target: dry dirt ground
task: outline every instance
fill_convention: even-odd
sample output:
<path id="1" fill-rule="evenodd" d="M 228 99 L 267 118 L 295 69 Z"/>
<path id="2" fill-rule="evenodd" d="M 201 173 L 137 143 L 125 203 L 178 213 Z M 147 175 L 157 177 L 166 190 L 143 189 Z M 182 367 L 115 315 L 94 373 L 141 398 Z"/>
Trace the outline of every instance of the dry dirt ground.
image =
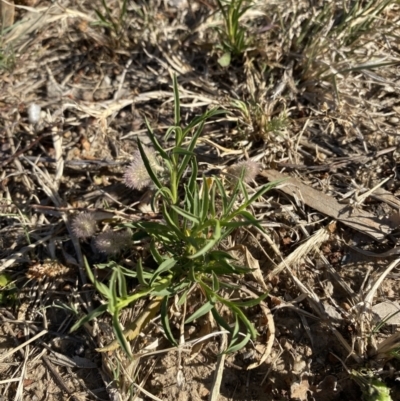
<path id="1" fill-rule="evenodd" d="M 399 162 L 400 81 L 399 68 L 400 7 L 397 1 L 254 1 L 239 21 L 247 42 L 226 67 L 220 57 L 229 49 L 226 24 L 215 0 L 186 1 L 40 0 L 3 3 L 0 43 L 0 338 L 0 400 L 208 400 L 217 401 L 300 400 L 349 401 L 378 399 L 374 379 L 388 392 L 382 400 L 400 400 L 399 321 L 396 315 L 386 324 L 378 325 L 386 316 L 399 308 L 399 297 Z M 246 158 L 260 162 L 260 173 L 252 185 L 257 186 L 283 176 L 292 178 L 257 201 L 251 210 L 265 229 L 265 235 L 251 229 L 236 233 L 230 244 L 239 260 L 256 269 L 259 274 L 237 279 L 244 292 L 270 293 L 263 307 L 249 308 L 246 312 L 260 336 L 220 364 L 223 335 L 211 336 L 199 346 L 176 350 L 163 338 L 157 316 L 132 344 L 133 351 L 147 350 L 150 354 L 129 361 L 120 349 L 103 354 L 95 350 L 114 338 L 109 317 L 105 314 L 77 331 L 69 332 L 76 320 L 102 301 L 87 278 L 83 263 L 84 255 L 92 268 L 108 260 L 89 241 L 80 241 L 71 234 L 71 219 L 86 209 L 103 216 L 102 227 L 152 216 L 140 192 L 127 189 L 121 181 L 138 139 L 146 141 L 145 117 L 160 140 L 173 122 L 172 75 L 177 74 L 184 123 L 214 106 L 228 113 L 207 123 L 196 150 L 202 172 L 219 174 L 228 166 Z M 184 328 L 186 342 L 217 331 L 214 322 L 202 318 Z M 118 256 L 118 263 L 128 268 L 136 265 L 136 249 Z M 129 322 L 142 310 L 139 302 L 123 311 L 121 323 Z"/>

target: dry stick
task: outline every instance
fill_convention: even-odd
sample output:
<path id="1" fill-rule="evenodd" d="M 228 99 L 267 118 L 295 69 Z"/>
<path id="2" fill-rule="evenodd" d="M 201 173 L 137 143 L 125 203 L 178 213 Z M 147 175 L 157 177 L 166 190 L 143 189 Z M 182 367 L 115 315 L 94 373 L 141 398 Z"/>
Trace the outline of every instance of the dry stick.
<path id="1" fill-rule="evenodd" d="M 4 167 L 15 159 L 22 155 L 32 148 L 34 146 L 39 143 L 42 139 L 52 134 L 50 133 L 46 133 L 41 135 L 24 148 L 18 151 L 13 153 L 10 157 L 5 160 L 0 164 L 0 168 L 4 168 Z"/>
<path id="2" fill-rule="evenodd" d="M 225 351 L 227 347 L 228 341 L 227 334 L 224 333 L 220 335 L 222 339 L 220 347 L 220 353 L 217 360 L 216 371 L 215 369 L 214 376 L 212 386 L 209 398 L 209 401 L 218 401 L 219 397 L 224 367 L 226 356 Z"/>
<path id="3" fill-rule="evenodd" d="M 22 348 L 23 348 L 32 342 L 49 332 L 47 330 L 43 330 L 36 335 L 25 342 L 16 347 L 8 352 L 0 356 L 0 361 L 1 361 L 7 358 L 12 355 L 16 352 Z"/>
<path id="4" fill-rule="evenodd" d="M 371 213 L 361 210 L 351 212 L 348 207 L 344 206 L 335 199 L 302 183 L 296 179 L 282 174 L 275 170 L 265 170 L 259 174 L 265 177 L 270 181 L 283 180 L 285 181 L 276 188 L 293 197 L 299 193 L 304 203 L 310 207 L 341 222 L 346 225 L 369 236 L 378 241 L 383 239 L 391 232 L 391 228 L 386 224 L 382 223 L 378 218 Z"/>
<path id="5" fill-rule="evenodd" d="M 117 90 L 114 95 L 113 99 L 117 101 L 120 97 L 122 92 L 122 87 L 123 87 L 127 72 L 129 68 L 133 61 L 133 58 L 129 59 L 125 66 L 121 76 L 120 83 Z M 114 116 L 113 117 L 114 119 Z"/>
<path id="6" fill-rule="evenodd" d="M 0 385 L 5 384 L 11 383 L 13 382 L 17 382 L 21 379 L 17 378 L 11 378 L 4 380 L 0 380 Z M 3 394 L 4 396 L 4 393 Z"/>
<path id="7" fill-rule="evenodd" d="M 326 313 L 321 305 L 317 296 L 312 290 L 308 288 L 295 276 L 294 276 L 289 267 L 285 267 L 291 276 L 292 279 L 303 293 L 307 294 L 309 300 L 315 311 L 316 311 L 320 318 L 325 319 Z M 342 345 L 348 352 L 348 356 L 352 356 L 358 364 L 362 362 L 362 358 L 357 355 L 340 333 L 336 328 L 331 325 L 330 329 L 337 338 Z"/>
<path id="8" fill-rule="evenodd" d="M 289 256 L 289 263 L 292 263 L 304 257 L 313 249 L 321 255 L 319 256 L 323 256 L 319 250 L 319 244 L 329 239 L 329 234 L 328 229 L 324 228 L 317 231 L 314 235 L 309 237 L 303 246 L 300 247 Z M 326 316 L 326 313 L 324 309 L 321 305 L 318 297 L 312 290 L 308 288 L 294 275 L 289 266 L 286 259 L 282 263 L 272 273 L 281 271 L 282 269 L 286 269 L 294 282 L 303 293 L 306 294 L 315 311 L 319 317 L 325 320 Z M 362 358 L 355 354 L 352 348 L 338 331 L 331 324 L 330 329 L 342 345 L 353 358 L 358 362 L 360 362 Z M 317 245 L 317 249 L 315 249 L 315 245 Z"/>
<path id="9" fill-rule="evenodd" d="M 182 348 L 184 347 L 185 343 L 185 334 L 184 323 L 186 319 L 187 308 L 187 304 L 188 303 L 184 302 L 183 307 L 182 321 L 180 329 L 180 337 L 178 351 L 178 355 L 177 368 L 178 370 L 176 378 L 177 382 L 178 388 L 182 389 L 185 383 L 185 379 L 183 371 L 182 360 Z"/>
<path id="10" fill-rule="evenodd" d="M 155 396 L 140 386 L 134 382 L 132 384 L 141 392 L 150 398 L 156 401 L 164 401 L 159 398 Z"/>
<path id="11" fill-rule="evenodd" d="M 25 171 L 19 159 L 12 158 L 13 161 L 15 166 L 19 173 L 21 173 L 23 181 L 29 191 L 33 192 L 33 188 L 30 181 L 25 173 Z M 11 151 L 13 152 L 13 154 L 17 153 L 16 150 L 14 142 L 14 138 L 13 131 L 12 133 L 9 126 L 7 126 L 6 129 L 7 138 L 9 142 Z M 15 126 L 15 124 L 12 125 Z"/>
<path id="12" fill-rule="evenodd" d="M 26 253 L 34 249 L 38 246 L 44 243 L 53 237 L 53 233 L 39 240 L 33 244 L 31 244 L 21 249 L 17 252 L 12 255 L 11 255 L 3 260 L 0 266 L 0 272 L 1 272 L 11 266 L 18 258 L 23 256 Z"/>
<path id="13" fill-rule="evenodd" d="M 376 281 L 366 296 L 364 300 L 366 308 L 370 308 L 371 307 L 373 298 L 374 297 L 377 290 L 382 283 L 383 281 L 386 277 L 400 262 L 400 258 L 397 258 L 391 263 Z"/>
<path id="14" fill-rule="evenodd" d="M 70 396 L 71 396 L 72 400 L 76 401 L 80 401 L 79 398 L 73 395 L 73 390 L 69 389 L 60 375 L 54 367 L 47 357 L 43 356 L 42 359 L 45 363 L 48 369 L 49 369 L 58 385 L 60 386 L 60 388 Z"/>
<path id="15" fill-rule="evenodd" d="M 154 369 L 154 368 L 159 361 L 160 360 L 160 356 L 153 361 L 152 366 L 150 366 L 147 370 L 145 375 L 141 381 L 140 385 L 140 389 L 142 389 L 148 380 L 149 377 L 152 373 Z M 135 400 L 139 397 L 140 393 L 141 390 L 139 390 L 132 401 L 137 401 Z M 134 383 L 134 381 L 131 382 Z"/>
<path id="16" fill-rule="evenodd" d="M 24 359 L 19 383 L 15 398 L 14 399 L 15 401 L 22 400 L 23 400 L 23 394 L 24 384 L 27 367 L 27 363 L 29 355 L 29 345 L 28 345 L 25 353 L 25 357 Z"/>
<path id="17" fill-rule="evenodd" d="M 308 237 L 306 241 L 300 246 L 297 248 L 271 272 L 268 275 L 270 278 L 278 274 L 286 268 L 286 267 L 298 262 L 298 261 L 306 256 L 311 252 L 319 252 L 320 246 L 330 238 L 330 233 L 324 228 L 319 229 L 321 230 L 316 231 L 313 235 Z"/>

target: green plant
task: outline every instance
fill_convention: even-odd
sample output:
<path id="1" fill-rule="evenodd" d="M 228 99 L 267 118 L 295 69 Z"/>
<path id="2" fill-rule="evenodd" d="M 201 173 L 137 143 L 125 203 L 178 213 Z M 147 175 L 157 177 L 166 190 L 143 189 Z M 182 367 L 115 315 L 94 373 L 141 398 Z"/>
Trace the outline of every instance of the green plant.
<path id="1" fill-rule="evenodd" d="M 10 275 L 6 273 L 2 273 L 0 276 L 0 305 L 8 305 L 13 304 L 16 302 L 17 298 L 16 296 L 17 292 L 17 288 L 15 284 Z"/>
<path id="2" fill-rule="evenodd" d="M 118 42 L 122 39 L 126 26 L 127 0 L 122 0 L 118 0 L 119 7 L 119 12 L 117 17 L 114 16 L 110 8 L 107 4 L 106 0 L 100 0 L 103 7 L 103 12 L 95 8 L 95 12 L 99 20 L 93 25 L 101 26 L 107 29 L 111 34 L 114 40 Z"/>
<path id="3" fill-rule="evenodd" d="M 1 46 L 0 44 L 0 70 L 3 70 L 10 71 L 14 68 L 16 60 L 14 50 L 10 47 L 12 46 Z"/>
<path id="4" fill-rule="evenodd" d="M 235 230 L 244 226 L 253 225 L 262 230 L 258 222 L 247 209 L 250 205 L 271 188 L 274 184 L 264 185 L 250 196 L 244 181 L 247 164 L 242 164 L 240 175 L 227 190 L 219 177 L 202 177 L 199 184 L 197 162 L 194 150 L 206 120 L 223 112 L 213 109 L 196 118 L 185 127 L 181 127 L 179 95 L 177 81 L 174 77 L 174 125 L 167 130 L 165 139 L 174 137 L 175 145 L 169 152 L 165 151 L 147 122 L 148 135 L 156 151 L 162 160 L 164 174 L 160 176 L 149 160 L 149 152 L 138 142 L 140 155 L 155 188 L 153 204 L 159 207 L 163 222 L 145 221 L 125 225 L 132 229 L 134 241 L 147 240 L 150 253 L 158 267 L 154 269 L 144 265 L 140 258 L 134 272 L 113 261 L 98 268 L 111 268 L 112 274 L 108 286 L 96 279 L 90 267 L 86 265 L 88 276 L 105 300 L 104 304 L 78 321 L 72 330 L 107 311 L 112 315 L 113 327 L 118 342 L 101 350 L 110 350 L 119 345 L 130 355 L 128 340 L 133 338 L 160 309 L 165 336 L 174 344 L 178 344 L 170 328 L 168 308 L 170 298 L 179 296 L 179 306 L 187 303 L 190 292 L 198 290 L 203 304 L 181 324 L 189 323 L 211 312 L 217 323 L 232 335 L 226 352 L 233 352 L 243 347 L 252 338 L 256 337 L 257 331 L 244 312 L 244 308 L 255 306 L 265 298 L 267 293 L 256 299 L 236 301 L 229 299 L 225 293 L 238 290 L 239 286 L 233 284 L 236 275 L 242 275 L 251 271 L 248 267 L 239 266 L 230 254 L 220 249 L 219 245 Z M 143 297 L 148 299 L 147 306 L 141 316 L 123 331 L 119 319 L 120 311 Z M 137 279 L 138 285 L 132 292 L 128 291 L 127 278 Z M 220 305 L 228 309 L 231 315 L 229 319 L 223 317 L 219 311 Z M 187 147 L 183 145 L 191 134 L 191 138 Z"/>
<path id="5" fill-rule="evenodd" d="M 251 44 L 251 40 L 247 34 L 247 29 L 240 24 L 240 19 L 251 6 L 251 1 L 247 0 L 217 0 L 218 7 L 223 16 L 224 24 L 223 28 L 217 28 L 221 43 L 221 46 L 224 51 L 223 56 L 219 59 L 219 63 L 223 66 L 228 66 L 230 63 L 232 55 L 234 57 L 242 55 Z"/>
<path id="6" fill-rule="evenodd" d="M 240 111 L 239 124 L 242 128 L 246 137 L 250 136 L 257 140 L 261 138 L 267 140 L 272 133 L 274 136 L 281 135 L 284 130 L 291 124 L 286 111 L 284 108 L 278 115 L 271 116 L 259 102 L 251 101 L 246 102 L 235 99 L 231 102 L 231 106 L 236 110 Z"/>
<path id="7" fill-rule="evenodd" d="M 388 65 L 384 63 L 366 64 L 364 59 L 359 65 L 349 65 L 349 60 L 356 61 L 360 59 L 357 51 L 364 46 L 365 41 L 369 41 L 368 35 L 372 34 L 375 23 L 383 12 L 395 0 L 368 1 L 359 0 L 355 1 L 343 1 L 340 8 L 336 2 L 322 2 L 320 7 L 309 11 L 309 16 L 305 19 L 301 12 L 290 15 L 290 21 L 281 21 L 282 29 L 287 32 L 298 32 L 294 37 L 290 36 L 290 51 L 298 55 L 301 72 L 302 80 L 309 80 L 322 78 L 335 80 L 337 75 L 346 72 L 359 69 L 370 69 Z M 325 56 L 329 56 L 330 62 L 323 61 Z M 297 30 L 300 18 L 304 21 Z M 361 58 L 364 52 L 360 52 Z M 287 29 L 288 23 L 291 28 Z M 336 89 L 336 82 L 333 83 Z"/>
<path id="8" fill-rule="evenodd" d="M 360 371 L 352 370 L 351 375 L 352 379 L 359 385 L 362 392 L 364 401 L 392 401 L 390 394 L 390 390 L 383 381 L 375 377 L 374 372 L 364 370 Z"/>

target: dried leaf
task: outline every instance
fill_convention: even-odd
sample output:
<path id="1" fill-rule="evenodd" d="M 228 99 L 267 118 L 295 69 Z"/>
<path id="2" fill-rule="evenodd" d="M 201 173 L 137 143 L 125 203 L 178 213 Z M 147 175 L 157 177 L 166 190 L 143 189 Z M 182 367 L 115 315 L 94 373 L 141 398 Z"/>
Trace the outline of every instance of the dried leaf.
<path id="1" fill-rule="evenodd" d="M 303 377 L 300 382 L 296 382 L 291 385 L 291 398 L 296 399 L 302 401 L 307 401 L 308 398 L 309 384 L 307 377 Z"/>

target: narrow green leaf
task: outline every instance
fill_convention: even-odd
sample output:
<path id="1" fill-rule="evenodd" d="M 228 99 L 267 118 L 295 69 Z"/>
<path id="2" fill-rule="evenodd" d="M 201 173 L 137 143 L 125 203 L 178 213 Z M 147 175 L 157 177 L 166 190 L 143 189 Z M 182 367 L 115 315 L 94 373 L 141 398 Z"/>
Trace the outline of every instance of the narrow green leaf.
<path id="1" fill-rule="evenodd" d="M 220 326 L 229 332 L 232 333 L 232 329 L 229 325 L 216 310 L 214 307 L 211 311 L 213 315 L 214 318 L 218 324 Z"/>
<path id="2" fill-rule="evenodd" d="M 247 204 L 244 208 L 251 204 L 255 201 L 265 193 L 269 191 L 273 188 L 280 184 L 280 183 L 285 181 L 285 179 L 281 179 L 264 185 L 248 200 Z"/>
<path id="3" fill-rule="evenodd" d="M 127 8 L 127 0 L 123 0 L 120 16 L 121 21 L 126 16 Z"/>
<path id="4" fill-rule="evenodd" d="M 162 206 L 162 212 L 165 219 L 169 228 L 173 231 L 177 238 L 179 238 L 181 240 L 186 242 L 187 240 L 187 238 L 176 225 L 170 214 L 167 209 L 166 205 L 164 203 Z"/>
<path id="5" fill-rule="evenodd" d="M 122 271 L 118 266 L 117 269 L 117 276 L 118 288 L 120 296 L 120 297 L 125 298 L 128 296 L 127 289 L 126 281 L 125 277 L 122 272 Z"/>
<path id="6" fill-rule="evenodd" d="M 124 275 L 128 277 L 135 278 L 137 278 L 137 275 L 136 270 L 134 270 L 128 269 L 122 266 L 119 266 L 119 267 Z"/>
<path id="7" fill-rule="evenodd" d="M 192 164 L 192 173 L 189 179 L 188 186 L 193 199 L 192 201 L 193 203 L 192 209 L 191 211 L 193 215 L 198 216 L 199 212 L 199 188 L 197 182 L 197 177 L 198 169 L 197 164 L 195 159 L 193 159 Z"/>
<path id="8" fill-rule="evenodd" d="M 230 275 L 235 274 L 242 274 L 240 275 L 251 273 L 250 269 L 246 267 L 234 266 L 236 265 L 231 264 L 224 260 L 220 260 L 222 261 L 217 261 L 213 263 L 206 265 L 203 269 L 205 273 L 211 273 L 213 272 L 218 275 L 222 275 L 226 274 Z"/>
<path id="9" fill-rule="evenodd" d="M 191 157 L 195 157 L 196 155 L 195 153 L 186 149 L 179 147 L 174 147 L 171 152 L 172 154 L 183 155 L 189 156 L 191 159 Z"/>
<path id="10" fill-rule="evenodd" d="M 142 260 L 140 257 L 136 265 L 136 270 L 137 278 L 140 284 L 144 286 L 147 286 L 148 284 L 147 280 L 145 278 L 142 262 Z"/>
<path id="11" fill-rule="evenodd" d="M 203 175 L 203 184 L 201 202 L 200 219 L 203 223 L 206 220 L 209 214 L 210 196 L 209 191 L 209 187 L 207 178 Z"/>
<path id="12" fill-rule="evenodd" d="M 153 171 L 150 164 L 146 154 L 144 150 L 140 140 L 138 138 L 137 145 L 138 143 L 138 148 L 140 152 L 143 162 L 150 177 L 157 188 L 161 189 L 163 186 L 156 175 Z"/>
<path id="13" fill-rule="evenodd" d="M 133 357 L 130 347 L 123 333 L 123 330 L 120 324 L 119 319 L 119 313 L 117 312 L 113 314 L 113 320 L 112 318 L 113 324 L 113 330 L 115 334 L 117 340 L 121 347 L 121 348 L 125 353 L 127 355 L 132 359 Z"/>
<path id="14" fill-rule="evenodd" d="M 195 158 L 194 157 L 191 161 L 191 167 L 192 169 L 188 184 L 188 186 L 193 194 L 198 187 L 197 183 L 198 167 L 197 162 Z"/>
<path id="15" fill-rule="evenodd" d="M 96 281 L 92 271 L 87 260 L 86 256 L 83 257 L 86 272 L 90 281 L 93 283 Z"/>
<path id="16" fill-rule="evenodd" d="M 185 324 L 186 324 L 190 323 L 195 320 L 206 314 L 214 308 L 215 304 L 209 301 L 205 303 L 195 312 L 187 319 L 186 318 Z"/>
<path id="17" fill-rule="evenodd" d="M 173 82 L 174 102 L 174 123 L 176 126 L 180 126 L 181 121 L 180 112 L 180 101 L 178 83 L 176 74 L 174 74 L 173 77 Z"/>
<path id="18" fill-rule="evenodd" d="M 145 231 L 150 235 L 156 235 L 160 233 L 167 234 L 171 230 L 164 224 L 163 224 L 156 222 L 151 222 L 153 221 L 145 222 L 146 221 L 137 223 L 138 227 L 139 227 Z"/>
<path id="19" fill-rule="evenodd" d="M 166 152 L 158 141 L 146 117 L 145 118 L 145 124 L 148 132 L 148 136 L 156 150 L 159 154 L 165 161 L 170 160 L 168 155 L 167 152 Z"/>
<path id="20" fill-rule="evenodd" d="M 193 255 L 186 256 L 190 259 L 195 259 L 203 255 L 213 248 L 217 244 L 221 237 L 221 231 L 220 224 L 218 220 L 214 220 L 215 223 L 214 232 L 213 236 L 211 240 L 207 241 L 207 243 L 203 248 L 199 250 Z"/>
<path id="21" fill-rule="evenodd" d="M 81 318 L 70 328 L 69 332 L 73 332 L 79 328 L 83 325 L 101 315 L 107 311 L 108 309 L 108 305 L 109 304 L 105 303 L 93 310 L 85 316 Z"/>
<path id="22" fill-rule="evenodd" d="M 182 209 L 177 206 L 173 205 L 171 205 L 170 208 L 184 218 L 189 220 L 198 225 L 200 224 L 200 222 L 198 218 L 192 214 Z"/>
<path id="23" fill-rule="evenodd" d="M 219 261 L 224 259 L 231 260 L 235 260 L 237 259 L 227 252 L 218 250 L 215 250 L 209 253 L 209 257 L 214 260 Z"/>
<path id="24" fill-rule="evenodd" d="M 195 127 L 202 122 L 208 121 L 211 117 L 222 114 L 227 114 L 227 112 L 223 110 L 215 108 L 213 108 L 200 116 L 192 120 L 187 126 L 184 130 L 184 135 L 185 135 L 189 132 Z M 189 147 L 189 150 L 193 150 L 194 148 Z M 201 131 L 199 134 L 200 135 Z"/>
<path id="25" fill-rule="evenodd" d="M 196 217 L 197 213 L 194 213 L 194 196 L 188 185 L 184 184 L 185 195 L 184 202 L 184 209 L 189 212 Z M 186 225 L 185 227 L 183 227 L 184 230 L 188 228 Z"/>
<path id="26" fill-rule="evenodd" d="M 213 184 L 211 189 L 210 204 L 210 209 L 209 207 L 210 213 L 210 217 L 211 219 L 215 219 L 216 217 L 216 191 L 217 185 Z"/>
<path id="27" fill-rule="evenodd" d="M 178 344 L 172 333 L 169 322 L 168 313 L 168 297 L 164 297 L 161 304 L 161 308 L 160 312 L 161 314 L 161 320 L 164 330 L 165 334 L 167 338 L 173 345 L 177 346 Z"/>
<path id="28" fill-rule="evenodd" d="M 192 264 L 189 268 L 189 277 L 190 281 L 194 283 L 198 281 L 196 275 L 195 266 L 193 265 Z"/>
<path id="29" fill-rule="evenodd" d="M 187 300 L 188 290 L 186 290 L 186 292 L 185 290 L 179 299 L 178 302 L 178 306 L 182 306 L 186 301 Z"/>
<path id="30" fill-rule="evenodd" d="M 220 287 L 219 281 L 217 276 L 213 270 L 212 273 L 212 288 L 215 293 L 217 293 L 219 291 Z"/>
<path id="31" fill-rule="evenodd" d="M 235 305 L 240 308 L 247 307 L 253 307 L 259 305 L 268 295 L 268 293 L 266 293 L 256 298 L 251 299 L 247 301 L 235 301 Z"/>
<path id="32" fill-rule="evenodd" d="M 235 315 L 240 318 L 247 328 L 248 330 L 251 334 L 252 338 L 256 338 L 258 334 L 252 323 L 251 323 L 242 310 L 238 307 L 237 307 L 235 303 L 222 297 L 217 295 L 217 299 L 222 303 L 228 307 Z"/>
<path id="33" fill-rule="evenodd" d="M 239 334 L 239 322 L 237 317 L 235 317 L 235 323 L 232 332 L 232 338 L 231 343 L 236 342 L 238 334 Z"/>
<path id="34" fill-rule="evenodd" d="M 8 286 L 12 281 L 12 279 L 10 275 L 6 273 L 2 273 L 0 276 L 0 288 L 4 289 L 4 287 Z"/>
<path id="35" fill-rule="evenodd" d="M 103 295 L 106 299 L 111 300 L 112 298 L 112 293 L 110 289 L 104 284 L 96 280 L 93 283 L 97 291 Z"/>
<path id="36" fill-rule="evenodd" d="M 234 211 L 233 213 L 232 210 L 237 202 L 240 191 L 240 181 L 238 181 L 233 190 L 229 201 L 226 210 L 226 214 L 230 214 L 234 215 Z M 248 206 L 244 207 L 242 208 L 244 209 Z M 227 218 L 230 219 L 231 217 Z"/>
<path id="37" fill-rule="evenodd" d="M 188 154 L 184 156 L 180 164 L 178 169 L 177 178 L 178 182 L 181 181 L 182 178 L 185 173 L 186 170 L 188 165 L 193 158 L 194 160 L 194 156 Z M 197 173 L 196 171 L 196 175 L 197 177 Z M 192 173 L 193 175 L 193 172 Z"/>
<path id="38" fill-rule="evenodd" d="M 164 259 L 157 249 L 156 243 L 153 239 L 150 243 L 150 251 L 154 260 L 158 263 L 158 265 L 162 264 L 164 260 Z"/>
<path id="39" fill-rule="evenodd" d="M 203 131 L 206 119 L 202 119 L 198 124 L 196 129 L 190 141 L 188 146 L 188 150 L 191 152 L 193 152 L 197 144 L 197 142 L 200 136 Z"/>
<path id="40" fill-rule="evenodd" d="M 176 265 L 177 262 L 178 261 L 172 258 L 168 258 L 170 259 L 163 260 L 165 261 L 158 267 L 154 273 L 152 278 L 150 281 L 149 285 L 152 287 L 155 281 L 161 274 L 170 270 Z"/>
<path id="41" fill-rule="evenodd" d="M 234 310 L 234 311 L 246 326 L 251 335 L 252 338 L 255 339 L 257 337 L 258 333 L 253 325 L 240 308 L 235 307 Z"/>
<path id="42" fill-rule="evenodd" d="M 102 23 L 104 23 L 105 26 L 109 27 L 110 25 L 110 24 L 106 19 L 101 13 L 101 12 L 96 9 L 95 8 L 95 13 Z"/>
<path id="43" fill-rule="evenodd" d="M 221 221 L 221 227 L 232 229 L 255 224 L 254 223 L 253 221 L 234 221 L 229 222 Z"/>
<path id="44" fill-rule="evenodd" d="M 137 300 L 146 296 L 152 292 L 152 288 L 147 287 L 131 295 L 130 295 L 125 299 L 120 299 L 118 300 L 118 304 L 116 307 L 117 310 L 121 310 L 133 302 Z"/>
<path id="45" fill-rule="evenodd" d="M 164 285 L 162 289 L 161 287 L 157 290 L 152 290 L 151 294 L 154 296 L 161 297 L 168 297 L 176 293 L 169 287 L 165 286 Z"/>
<path id="46" fill-rule="evenodd" d="M 167 199 L 172 199 L 173 196 L 171 191 L 168 187 L 164 186 L 162 187 L 157 189 L 157 191 L 153 197 L 153 200 L 156 200 L 159 195 Z M 154 208 L 153 203 L 152 201 L 152 206 L 153 210 L 155 210 L 155 206 Z"/>
<path id="47" fill-rule="evenodd" d="M 234 345 L 230 346 L 226 349 L 224 353 L 226 354 L 233 353 L 245 347 L 245 346 L 249 341 L 251 338 L 251 337 L 250 333 L 248 333 L 241 342 L 238 343 Z"/>
<path id="48" fill-rule="evenodd" d="M 178 177 L 178 181 L 180 181 L 190 161 L 192 160 L 192 164 L 196 162 L 196 177 L 197 175 L 197 162 L 195 156 L 194 149 L 197 143 L 198 139 L 201 134 L 203 130 L 204 125 L 204 121 L 201 121 L 194 134 L 192 137 L 190 142 L 187 148 L 188 151 L 192 153 L 192 155 L 189 154 L 184 157 L 179 167 L 177 177 Z M 184 135 L 189 131 L 185 130 L 183 134 Z"/>
<path id="49" fill-rule="evenodd" d="M 117 277 L 118 273 L 115 269 L 112 273 L 109 284 L 109 288 L 111 295 L 112 296 L 108 298 L 109 304 L 109 310 L 112 314 L 113 313 L 115 312 L 117 303 L 118 303 L 119 299 L 117 292 Z"/>
<path id="50" fill-rule="evenodd" d="M 169 276 L 161 277 L 160 277 L 159 281 L 153 286 L 153 290 L 157 290 L 158 291 L 171 286 L 171 283 L 172 275 L 167 275 Z"/>

